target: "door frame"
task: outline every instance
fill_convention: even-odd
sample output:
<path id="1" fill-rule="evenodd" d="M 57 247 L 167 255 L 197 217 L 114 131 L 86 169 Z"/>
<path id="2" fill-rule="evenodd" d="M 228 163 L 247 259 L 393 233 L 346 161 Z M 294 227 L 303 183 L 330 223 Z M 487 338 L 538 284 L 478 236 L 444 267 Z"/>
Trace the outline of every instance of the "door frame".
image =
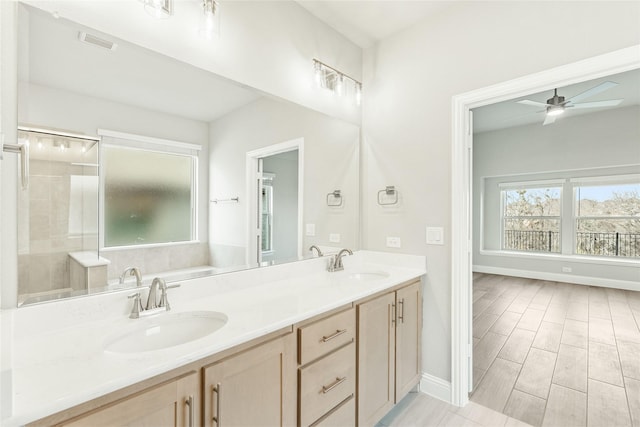
<path id="1" fill-rule="evenodd" d="M 451 285 L 451 403 L 458 406 L 465 406 L 469 400 L 468 394 L 472 385 L 472 262 L 473 245 L 472 222 L 473 217 L 472 168 L 473 129 L 471 115 L 471 109 L 531 94 L 640 68 L 640 45 L 633 46 L 533 74 L 457 95 L 452 98 L 452 206 L 452 223 L 451 228 L 452 256 Z"/>
<path id="2" fill-rule="evenodd" d="M 247 204 L 247 226 L 246 251 L 245 258 L 248 264 L 254 264 L 251 260 L 253 255 L 257 253 L 257 231 L 253 220 L 257 218 L 259 208 L 257 199 L 255 196 L 258 191 L 258 165 L 259 159 L 290 151 L 298 150 L 298 181 L 297 238 L 297 253 L 300 258 L 303 253 L 303 218 L 304 196 L 304 138 L 297 138 L 290 140 L 253 150 L 246 153 L 246 192 L 248 201 Z"/>

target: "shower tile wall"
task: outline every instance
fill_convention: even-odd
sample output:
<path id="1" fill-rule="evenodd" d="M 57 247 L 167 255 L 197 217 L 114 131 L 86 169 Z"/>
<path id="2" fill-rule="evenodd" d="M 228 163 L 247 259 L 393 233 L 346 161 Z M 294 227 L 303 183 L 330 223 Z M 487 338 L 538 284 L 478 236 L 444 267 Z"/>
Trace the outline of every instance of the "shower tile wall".
<path id="1" fill-rule="evenodd" d="M 178 244 L 171 246 L 164 246 L 149 248 L 137 249 L 131 248 L 114 250 L 108 249 L 101 252 L 101 257 L 108 259 L 110 263 L 108 267 L 108 280 L 116 280 L 127 267 L 138 267 L 143 275 L 209 265 L 209 252 L 207 243 L 189 243 L 187 244 Z"/>
<path id="2" fill-rule="evenodd" d="M 72 175 L 95 175 L 96 169 L 63 162 L 54 162 L 46 160 L 30 159 L 30 171 L 29 186 L 27 190 L 18 190 L 18 228 L 19 242 L 18 254 L 19 294 L 29 294 L 69 288 L 69 274 L 68 253 L 83 250 L 97 250 L 97 235 L 85 235 L 71 234 L 69 225 L 70 183 Z"/>

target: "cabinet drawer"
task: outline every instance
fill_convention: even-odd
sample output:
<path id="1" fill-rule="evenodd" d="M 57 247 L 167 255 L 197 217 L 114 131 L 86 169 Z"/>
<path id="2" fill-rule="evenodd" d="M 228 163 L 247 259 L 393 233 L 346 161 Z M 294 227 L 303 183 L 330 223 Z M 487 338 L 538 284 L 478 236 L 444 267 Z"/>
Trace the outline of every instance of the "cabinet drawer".
<path id="1" fill-rule="evenodd" d="M 339 407 L 335 409 L 325 417 L 324 417 L 315 423 L 310 427 L 348 427 L 355 426 L 355 397 L 350 397 L 346 402 L 341 403 Z"/>
<path id="2" fill-rule="evenodd" d="M 352 308 L 298 329 L 299 350 L 298 355 L 298 364 L 303 365 L 332 351 L 354 340 L 355 334 L 355 309 Z"/>
<path id="3" fill-rule="evenodd" d="M 308 426 L 355 393 L 355 345 L 351 343 L 331 354 L 299 370 L 299 418 L 301 426 Z"/>

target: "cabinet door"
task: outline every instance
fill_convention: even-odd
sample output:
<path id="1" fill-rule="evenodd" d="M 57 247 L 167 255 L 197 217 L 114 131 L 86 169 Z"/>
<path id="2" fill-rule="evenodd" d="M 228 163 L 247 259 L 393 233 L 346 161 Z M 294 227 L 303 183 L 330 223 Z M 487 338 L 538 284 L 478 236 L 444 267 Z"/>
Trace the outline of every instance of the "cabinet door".
<path id="1" fill-rule="evenodd" d="M 375 425 L 393 406 L 395 394 L 394 368 L 395 346 L 395 293 L 389 293 L 362 304 L 358 305 L 358 383 L 357 408 L 358 426 L 363 427 Z"/>
<path id="2" fill-rule="evenodd" d="M 293 333 L 253 348 L 207 367 L 204 371 L 204 425 L 219 427 L 246 426 L 282 426 L 295 424 L 296 397 L 295 390 L 296 377 L 295 362 L 295 350 L 293 346 Z"/>
<path id="3" fill-rule="evenodd" d="M 107 407 L 102 408 L 59 425 L 78 427 L 83 426 L 91 427 L 104 426 L 161 427 L 168 426 L 191 427 L 199 425 L 200 399 L 199 392 L 198 375 L 194 372 L 175 380 L 143 391 Z"/>
<path id="4" fill-rule="evenodd" d="M 421 307 L 422 303 L 420 281 L 396 291 L 397 316 L 396 335 L 396 352 L 395 403 L 399 402 L 421 379 L 421 353 L 420 348 L 421 338 L 422 312 Z"/>

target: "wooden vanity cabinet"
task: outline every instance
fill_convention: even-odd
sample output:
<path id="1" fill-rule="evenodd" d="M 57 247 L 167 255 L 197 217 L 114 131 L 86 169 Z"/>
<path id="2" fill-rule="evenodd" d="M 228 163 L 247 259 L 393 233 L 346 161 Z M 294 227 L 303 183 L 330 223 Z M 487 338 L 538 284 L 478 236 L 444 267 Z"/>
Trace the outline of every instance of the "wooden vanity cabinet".
<path id="1" fill-rule="evenodd" d="M 252 426 L 291 426 L 295 424 L 295 350 L 293 333 L 260 345 L 204 367 L 203 372 L 203 425 L 215 427 Z"/>
<path id="2" fill-rule="evenodd" d="M 311 426 L 335 426 L 346 427 L 355 425 L 355 396 L 356 374 L 355 340 L 356 328 L 355 309 L 350 305 L 345 309 L 312 319 L 297 326 L 298 336 L 298 426 L 306 427 Z"/>
<path id="3" fill-rule="evenodd" d="M 357 341 L 358 366 L 357 405 L 358 427 L 373 426 L 420 381 L 421 373 L 420 365 L 421 357 L 420 342 L 422 320 L 421 311 L 422 300 L 420 282 L 417 281 L 357 305 L 358 336 Z"/>
<path id="4" fill-rule="evenodd" d="M 83 426 L 90 427 L 106 426 L 193 427 L 200 425 L 200 396 L 199 375 L 195 371 L 181 377 L 144 390 L 134 395 L 110 405 L 57 424 L 57 426 L 79 427 Z"/>

